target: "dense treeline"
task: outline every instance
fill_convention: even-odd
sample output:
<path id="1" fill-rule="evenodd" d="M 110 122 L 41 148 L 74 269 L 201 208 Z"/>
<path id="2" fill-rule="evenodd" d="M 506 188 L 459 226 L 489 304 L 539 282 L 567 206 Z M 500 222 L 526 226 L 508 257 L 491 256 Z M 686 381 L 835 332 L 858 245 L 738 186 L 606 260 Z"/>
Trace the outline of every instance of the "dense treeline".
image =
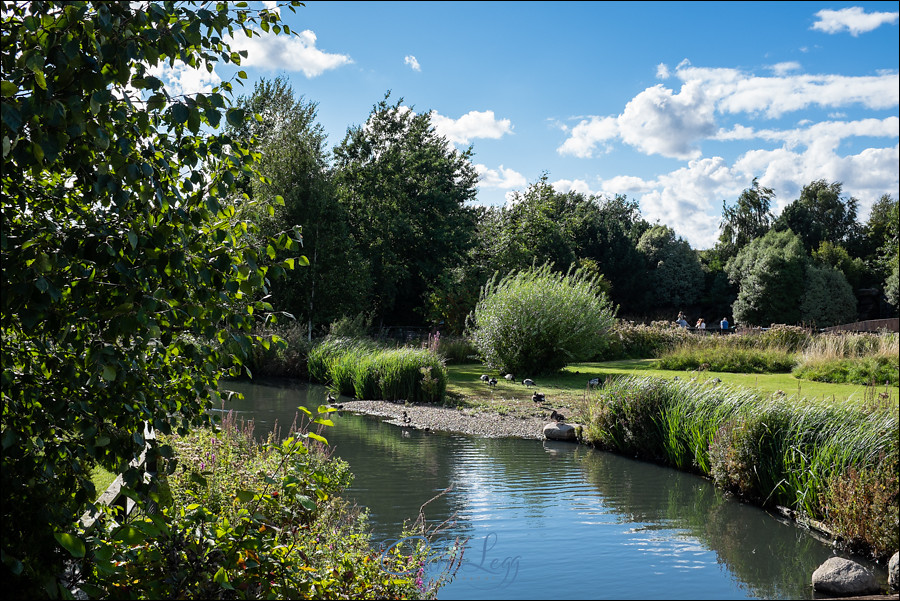
<path id="1" fill-rule="evenodd" d="M 667 225 L 645 221 L 636 202 L 622 195 L 603 197 L 554 190 L 545 173 L 504 207 L 476 207 L 476 174 L 470 161 L 472 148 L 459 152 L 435 131 L 428 112 L 417 113 L 387 96 L 375 105 L 365 125 L 350 127 L 343 141 L 329 153 L 313 102 L 295 96 L 284 79 L 258 82 L 252 95 L 238 99 L 243 108 L 261 115 L 262 121 L 242 129 L 260 152 L 267 181 L 248 190 L 258 200 L 286 200 L 266 222 L 273 232 L 299 223 L 311 268 L 297 271 L 275 290 L 276 307 L 296 316 L 310 337 L 325 333 L 335 320 L 363 316 L 372 326 L 438 326 L 446 332 L 461 333 L 485 283 L 493 276 L 548 263 L 561 273 L 573 266 L 600 278 L 600 286 L 620 308 L 619 315 L 638 319 L 671 318 L 679 311 L 714 322 L 726 315 L 743 324 L 767 326 L 772 323 L 804 324 L 822 327 L 864 319 L 896 316 L 898 292 L 898 201 L 887 194 L 877 201 L 866 224 L 857 219 L 858 199 L 843 195 L 841 182 L 811 181 L 777 219 L 770 210 L 776 193 L 755 180 L 732 205 L 724 201 L 719 240 L 713 249 L 694 250 Z"/>

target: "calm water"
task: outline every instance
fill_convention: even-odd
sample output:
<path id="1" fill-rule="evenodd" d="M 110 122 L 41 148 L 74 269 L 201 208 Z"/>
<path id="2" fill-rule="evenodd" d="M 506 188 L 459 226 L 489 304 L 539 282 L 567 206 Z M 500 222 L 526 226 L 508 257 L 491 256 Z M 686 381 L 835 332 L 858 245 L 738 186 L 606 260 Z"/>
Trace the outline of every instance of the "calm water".
<path id="1" fill-rule="evenodd" d="M 349 463 L 356 479 L 346 496 L 369 509 L 374 541 L 388 545 L 400 538 L 404 522 L 415 519 L 423 505 L 426 519 L 434 526 L 449 521 L 433 543 L 436 551 L 458 537 L 467 539 L 463 565 L 453 581 L 441 590 L 439 599 L 625 599 L 672 598 L 695 599 L 811 599 L 810 574 L 832 554 L 831 547 L 797 526 L 778 519 L 757 508 L 728 499 L 705 479 L 568 443 L 479 438 L 405 430 L 373 418 L 344 413 L 334 417 L 335 427 L 323 432 L 338 455 Z M 245 395 L 245 401 L 232 401 L 228 407 L 255 422 L 257 434 L 269 430 L 277 423 L 286 431 L 302 404 L 313 410 L 326 399 L 324 388 L 297 384 L 260 385 L 237 382 L 226 386 Z M 886 581 L 884 570 L 876 570 L 882 582 Z"/>

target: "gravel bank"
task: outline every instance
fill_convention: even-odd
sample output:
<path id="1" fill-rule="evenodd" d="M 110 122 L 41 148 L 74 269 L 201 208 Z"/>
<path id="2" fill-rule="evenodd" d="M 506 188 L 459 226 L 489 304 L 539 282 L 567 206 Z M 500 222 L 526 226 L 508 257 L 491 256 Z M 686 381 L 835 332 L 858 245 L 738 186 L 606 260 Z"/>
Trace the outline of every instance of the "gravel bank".
<path id="1" fill-rule="evenodd" d="M 513 437 L 527 439 L 541 439 L 543 427 L 548 423 L 547 419 L 535 416 L 523 418 L 489 413 L 472 409 L 461 409 L 424 405 L 407 405 L 383 401 L 369 401 L 356 400 L 341 403 L 343 410 L 386 418 L 387 422 L 403 425 L 403 412 L 405 411 L 409 419 L 408 425 L 418 429 L 460 433 L 489 438 Z"/>

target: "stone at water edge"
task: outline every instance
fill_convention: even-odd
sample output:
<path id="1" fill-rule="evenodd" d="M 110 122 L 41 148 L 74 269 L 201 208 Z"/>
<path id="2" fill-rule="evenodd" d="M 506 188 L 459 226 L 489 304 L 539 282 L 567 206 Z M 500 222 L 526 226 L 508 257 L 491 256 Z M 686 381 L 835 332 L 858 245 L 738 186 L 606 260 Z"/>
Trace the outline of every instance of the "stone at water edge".
<path id="1" fill-rule="evenodd" d="M 890 589 L 895 591 L 900 589 L 900 552 L 895 552 L 891 558 L 888 565 L 888 573 L 889 575 L 888 580 Z"/>
<path id="2" fill-rule="evenodd" d="M 823 563 L 812 575 L 812 584 L 815 591 L 838 596 L 848 596 L 861 595 L 879 592 L 879 587 L 874 575 L 863 566 L 853 561 L 833 556 Z"/>
<path id="3" fill-rule="evenodd" d="M 565 423 L 552 422 L 545 425 L 543 429 L 543 434 L 546 439 L 550 440 L 573 441 L 577 441 L 577 431 L 575 426 Z"/>

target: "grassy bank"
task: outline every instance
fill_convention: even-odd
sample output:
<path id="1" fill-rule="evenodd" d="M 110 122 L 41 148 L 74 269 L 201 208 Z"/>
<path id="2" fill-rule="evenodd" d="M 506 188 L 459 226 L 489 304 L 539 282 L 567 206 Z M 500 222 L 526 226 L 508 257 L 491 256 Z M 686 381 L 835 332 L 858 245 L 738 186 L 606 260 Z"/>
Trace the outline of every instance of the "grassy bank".
<path id="1" fill-rule="evenodd" d="M 787 373 L 765 374 L 745 374 L 692 370 L 676 371 L 660 369 L 658 361 L 653 359 L 634 359 L 596 363 L 573 364 L 558 374 L 535 379 L 536 388 L 527 388 L 521 383 L 527 374 L 508 382 L 499 374 L 490 374 L 479 364 L 451 365 L 447 367 L 448 377 L 447 392 L 448 402 L 463 406 L 483 408 L 487 411 L 495 411 L 498 407 L 507 412 L 520 412 L 526 416 L 537 410 L 530 397 L 535 390 L 545 394 L 549 403 L 574 409 L 589 397 L 588 381 L 594 378 L 602 380 L 624 376 L 648 376 L 671 380 L 705 382 L 718 379 L 724 385 L 748 388 L 765 397 L 779 397 L 834 402 L 849 400 L 864 404 L 884 394 L 896 404 L 898 399 L 898 386 L 869 387 L 856 384 L 841 384 L 800 380 Z M 479 379 L 482 374 L 494 375 L 498 381 L 496 387 L 490 387 Z"/>

